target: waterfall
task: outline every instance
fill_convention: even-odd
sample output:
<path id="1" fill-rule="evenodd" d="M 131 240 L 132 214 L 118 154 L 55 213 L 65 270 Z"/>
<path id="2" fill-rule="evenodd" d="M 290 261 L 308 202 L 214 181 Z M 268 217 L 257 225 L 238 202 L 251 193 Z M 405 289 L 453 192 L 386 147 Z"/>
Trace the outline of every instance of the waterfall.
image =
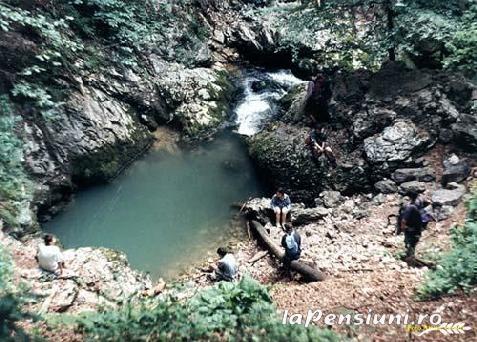
<path id="1" fill-rule="evenodd" d="M 276 112 L 276 103 L 294 86 L 305 82 L 293 76 L 291 72 L 287 70 L 280 70 L 275 72 L 252 72 L 247 74 L 243 82 L 244 93 L 243 98 L 238 104 L 235 110 L 237 129 L 237 133 L 244 135 L 251 136 L 259 132 L 268 121 Z M 255 84 L 259 84 L 261 89 L 254 88 Z"/>

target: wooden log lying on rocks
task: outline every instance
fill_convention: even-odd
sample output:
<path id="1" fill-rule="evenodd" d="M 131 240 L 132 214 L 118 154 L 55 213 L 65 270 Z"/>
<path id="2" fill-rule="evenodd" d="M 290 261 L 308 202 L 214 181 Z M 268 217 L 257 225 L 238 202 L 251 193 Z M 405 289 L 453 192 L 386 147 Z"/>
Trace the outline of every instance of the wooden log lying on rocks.
<path id="1" fill-rule="evenodd" d="M 283 260 L 285 254 L 283 249 L 280 247 L 272 240 L 263 226 L 263 225 L 256 221 L 249 221 L 249 223 L 252 228 L 257 234 L 261 240 L 267 247 L 272 254 L 280 260 Z M 325 275 L 320 271 L 305 263 L 297 260 L 291 262 L 290 268 L 295 271 L 303 275 L 307 280 L 312 281 L 321 281 L 325 279 Z"/>

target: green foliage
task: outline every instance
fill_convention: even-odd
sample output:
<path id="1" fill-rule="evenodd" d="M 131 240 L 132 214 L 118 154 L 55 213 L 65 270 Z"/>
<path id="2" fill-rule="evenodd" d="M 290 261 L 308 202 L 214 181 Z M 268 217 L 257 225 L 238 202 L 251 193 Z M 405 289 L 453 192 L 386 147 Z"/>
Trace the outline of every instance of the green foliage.
<path id="1" fill-rule="evenodd" d="M 418 291 L 418 296 L 422 299 L 427 299 L 436 298 L 444 294 L 451 294 L 458 290 L 462 290 L 467 291 L 477 284 L 477 196 L 474 196 L 468 204 L 468 216 L 465 223 L 462 227 L 455 227 L 452 231 L 452 241 L 453 245 L 452 250 L 447 253 L 441 258 L 440 262 L 435 270 L 429 272 L 425 282 Z"/>
<path id="2" fill-rule="evenodd" d="M 23 311 L 21 307 L 23 298 L 22 293 L 18 293 L 15 289 L 12 279 L 12 263 L 10 258 L 7 254 L 2 245 L 0 245 L 0 341 L 29 341 L 28 337 L 22 328 L 18 326 L 18 322 L 27 319 L 33 318 L 31 315 Z"/>
<path id="3" fill-rule="evenodd" d="M 413 0 L 408 1 L 388 0 L 326 0 L 318 7 L 315 1 L 309 1 L 299 6 L 283 8 L 277 7 L 251 11 L 264 17 L 273 16 L 272 24 L 283 32 L 283 47 L 292 50 L 296 59 L 310 54 L 309 49 L 320 51 L 314 57 L 320 65 L 325 67 L 338 66 L 351 69 L 360 67 L 375 68 L 390 56 L 392 50 L 399 57 L 410 56 L 425 66 L 440 66 L 450 70 L 459 70 L 473 77 L 477 71 L 477 6 L 473 0 L 451 1 L 435 1 Z"/>
<path id="4" fill-rule="evenodd" d="M 158 300 L 144 302 L 140 305 L 129 304 L 116 311 L 109 311 L 99 314 L 88 314 L 79 319 L 79 327 L 91 340 L 106 341 L 125 340 L 129 341 L 152 340 L 241 340 L 288 341 L 291 335 L 295 341 L 337 341 L 338 337 L 334 333 L 313 328 L 306 329 L 302 326 L 282 324 L 277 315 L 266 288 L 246 277 L 238 283 L 229 283 L 223 282 L 210 289 L 201 291 L 186 302 L 177 301 L 171 296 Z"/>
<path id="5" fill-rule="evenodd" d="M 193 1 L 186 0 L 157 2 L 150 0 L 134 0 L 130 1 L 120 0 L 74 0 L 69 2 L 74 7 L 66 9 L 74 19 L 74 26 L 91 38 L 99 36 L 110 42 L 110 45 L 115 46 L 121 61 L 132 67 L 137 63 L 133 57 L 135 53 L 159 49 L 162 56 L 171 58 L 177 61 L 188 62 L 192 61 L 201 45 L 209 34 L 205 26 L 199 24 L 197 13 L 193 11 Z"/>
<path id="6" fill-rule="evenodd" d="M 0 198 L 6 199 L 21 200 L 24 196 L 26 192 L 25 176 L 22 163 L 23 154 L 22 149 L 22 143 L 15 133 L 15 127 L 17 119 L 13 114 L 11 104 L 7 96 L 3 95 L 0 98 Z"/>

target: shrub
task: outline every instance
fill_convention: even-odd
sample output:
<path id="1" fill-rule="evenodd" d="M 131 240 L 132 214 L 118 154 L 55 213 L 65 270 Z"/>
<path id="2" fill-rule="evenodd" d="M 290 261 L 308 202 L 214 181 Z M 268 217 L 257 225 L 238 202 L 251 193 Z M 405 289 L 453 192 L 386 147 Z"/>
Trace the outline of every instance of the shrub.
<path id="1" fill-rule="evenodd" d="M 288 341 L 291 335 L 297 341 L 338 341 L 337 337 L 333 332 L 293 325 L 284 325 L 277 316 L 276 312 L 266 288 L 250 278 L 245 278 L 237 283 L 220 283 L 208 290 L 203 290 L 187 301 L 183 302 L 175 300 L 173 296 L 168 296 L 160 300 L 146 302 L 136 305 L 130 303 L 116 311 L 109 311 L 99 314 L 91 314 L 81 317 L 78 322 L 81 331 L 93 340 L 110 341 L 120 340 L 137 341 L 146 339 L 153 340 L 245 340 Z"/>
<path id="2" fill-rule="evenodd" d="M 18 325 L 18 322 L 33 317 L 28 313 L 24 312 L 21 307 L 23 302 L 23 295 L 16 290 L 12 280 L 12 263 L 9 256 L 0 244 L 0 341 L 28 341 L 28 337 L 24 330 Z"/>
<path id="3" fill-rule="evenodd" d="M 467 291 L 477 284 L 477 194 L 468 202 L 468 216 L 465 223 L 462 227 L 455 227 L 452 231 L 452 249 L 441 258 L 440 262 L 435 270 L 429 272 L 424 283 L 418 290 L 418 297 L 421 299 L 429 299 L 436 298 L 444 294 L 451 294 L 459 290 Z"/>

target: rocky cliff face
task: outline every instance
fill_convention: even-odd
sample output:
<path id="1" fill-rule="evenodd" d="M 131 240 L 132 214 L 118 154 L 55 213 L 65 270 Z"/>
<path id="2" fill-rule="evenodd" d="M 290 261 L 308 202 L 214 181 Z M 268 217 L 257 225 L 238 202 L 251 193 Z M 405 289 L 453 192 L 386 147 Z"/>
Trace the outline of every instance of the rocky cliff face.
<path id="1" fill-rule="evenodd" d="M 177 4 L 167 15 L 195 28 L 190 33 L 188 26 L 179 32 L 165 28 L 158 31 L 157 44 L 164 44 L 159 48 L 149 48 L 142 51 L 130 49 L 129 55 L 118 58 L 117 53 L 107 42 L 92 44 L 72 27 L 62 25 L 63 30 L 53 34 L 68 36 L 68 44 L 92 45 L 81 49 L 64 65 L 55 61 L 53 75 L 44 75 L 45 69 L 31 67 L 42 51 L 49 48 L 49 31 L 40 31 L 43 41 L 24 28 L 31 24 L 14 18 L 26 16 L 25 12 L 6 13 L 7 19 L 21 24 L 9 27 L 8 31 L 0 33 L 0 43 L 2 47 L 0 66 L 0 89 L 10 101 L 15 122 L 15 133 L 23 142 L 23 161 L 25 175 L 17 198 L 0 198 L 0 213 L 5 219 L 5 229 L 21 233 L 37 227 L 36 218 L 45 219 L 56 213 L 78 187 L 110 180 L 147 149 L 154 140 L 152 132 L 160 125 L 168 125 L 180 131 L 188 139 L 198 139 L 210 136 L 228 119 L 230 106 L 235 87 L 231 79 L 231 70 L 217 61 L 220 56 L 212 54 L 208 46 L 208 38 L 200 30 L 206 31 L 212 23 L 202 15 L 201 9 L 192 4 Z M 200 46 L 191 48 L 192 57 L 181 60 L 176 54 L 180 53 L 176 46 L 180 39 L 198 41 Z M 19 83 L 28 85 L 21 96 L 11 96 Z M 51 8 L 39 6 L 39 14 L 51 15 Z M 35 13 L 34 25 L 48 25 Z M 54 115 L 45 115 L 45 104 L 54 108 Z M 218 11 L 220 7 L 206 8 L 204 13 Z M 21 4 L 22 8 L 33 11 L 31 7 Z"/>
<path id="2" fill-rule="evenodd" d="M 437 145 L 446 145 L 449 150 L 454 149 L 464 155 L 475 145 L 474 133 L 477 127 L 471 122 L 475 115 L 476 88 L 462 77 L 435 72 L 410 70 L 402 65 L 390 63 L 374 74 L 362 71 L 336 74 L 333 81 L 329 113 L 331 119 L 327 124 L 329 131 L 329 142 L 338 157 L 338 167 L 334 170 L 327 162 L 314 163 L 304 142 L 310 121 L 302 110 L 303 106 L 297 105 L 304 96 L 303 92 L 297 92 L 287 112 L 283 113 L 282 122 L 273 124 L 250 140 L 251 154 L 273 185 L 286 187 L 300 200 L 310 201 L 323 190 L 330 189 L 348 193 L 373 191 L 374 184 L 384 178 L 389 178 L 397 168 L 416 168 L 424 166 L 422 156 L 427 154 Z"/>

